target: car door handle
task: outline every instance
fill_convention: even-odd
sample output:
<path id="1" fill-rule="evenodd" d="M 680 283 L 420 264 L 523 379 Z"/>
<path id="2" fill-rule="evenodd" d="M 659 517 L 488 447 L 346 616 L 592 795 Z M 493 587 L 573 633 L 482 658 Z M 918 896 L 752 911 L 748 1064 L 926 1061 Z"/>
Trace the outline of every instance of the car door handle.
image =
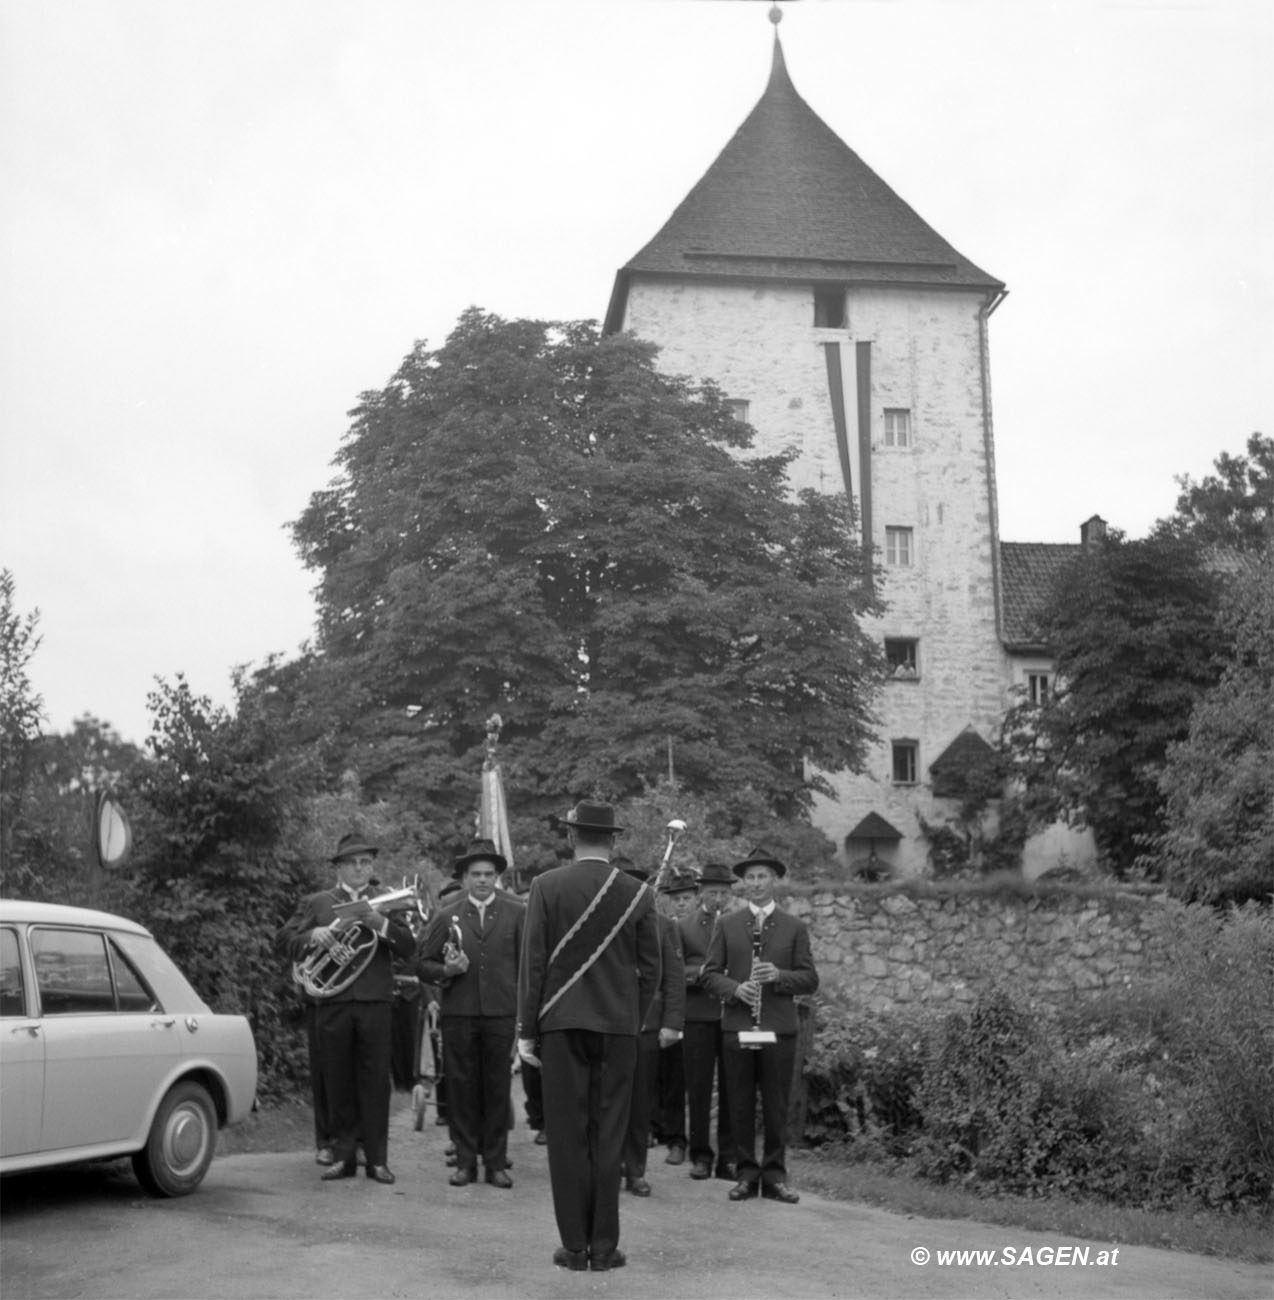
<path id="1" fill-rule="evenodd" d="M 16 1035 L 26 1032 L 30 1037 L 34 1038 L 39 1036 L 39 1026 L 35 1025 L 29 1025 L 25 1026 L 19 1026 L 11 1029 L 11 1034 Z"/>
<path id="2" fill-rule="evenodd" d="M 176 1022 L 174 1018 L 163 1020 L 155 1020 L 151 1022 L 151 1028 L 172 1028 Z"/>

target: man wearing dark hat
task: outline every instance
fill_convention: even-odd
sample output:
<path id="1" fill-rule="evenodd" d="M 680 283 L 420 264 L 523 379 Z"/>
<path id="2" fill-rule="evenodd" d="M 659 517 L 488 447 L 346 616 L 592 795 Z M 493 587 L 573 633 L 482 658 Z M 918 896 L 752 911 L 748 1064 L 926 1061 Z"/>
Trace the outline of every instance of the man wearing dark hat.
<path id="1" fill-rule="evenodd" d="M 689 1115 L 689 1152 L 692 1163 L 690 1177 L 701 1180 L 710 1178 L 714 1172 L 711 1118 L 714 1085 L 718 1094 L 715 1175 L 734 1181 L 736 1177 L 725 1074 L 721 1000 L 702 984 L 702 970 L 720 917 L 732 903 L 735 878 L 729 866 L 712 862 L 705 864 L 694 883 L 697 893 L 695 909 L 679 923 L 685 960 L 686 998 L 683 1055 Z"/>
<path id="2" fill-rule="evenodd" d="M 657 913 L 661 948 L 661 973 L 655 999 L 646 1015 L 638 1041 L 637 1065 L 632 1080 L 632 1095 L 623 1151 L 624 1184 L 628 1191 L 639 1197 L 648 1197 L 652 1191 L 645 1175 L 660 1058 L 680 1043 L 684 1022 L 685 979 L 679 932 L 676 923 L 669 917 Z M 653 875 L 649 869 L 635 864 L 625 857 L 617 856 L 611 861 L 635 879 L 647 883 Z"/>
<path id="3" fill-rule="evenodd" d="M 525 908 L 515 897 L 497 892 L 497 878 L 508 864 L 490 839 L 478 839 L 457 859 L 454 875 L 463 882 L 464 894 L 439 910 L 426 931 L 417 968 L 422 980 L 440 987 L 443 1057 L 447 1078 L 448 1118 L 457 1161 L 449 1183 L 460 1187 L 476 1181 L 478 1158 L 482 1158 L 487 1183 L 505 1190 L 513 1186 L 508 1170 L 507 1141 L 511 1118 L 510 1084 L 517 1011 L 517 975 L 522 943 Z"/>
<path id="4" fill-rule="evenodd" d="M 727 1195 L 736 1202 L 758 1195 L 791 1204 L 800 1196 L 788 1187 L 785 1158 L 787 1112 L 796 1054 L 798 1022 L 794 996 L 816 992 L 819 980 L 812 958 L 808 929 L 803 922 L 776 907 L 774 896 L 777 880 L 787 873 L 785 865 L 771 854 L 758 849 L 734 867 L 732 872 L 742 879 L 748 906 L 720 918 L 700 977 L 704 987 L 724 1002 L 723 1023 L 726 1088 L 739 1180 Z M 763 1121 L 763 1156 L 758 1164 L 755 1147 L 755 1110 L 758 1091 L 761 1097 Z M 750 1047 L 739 1035 L 755 1026 L 774 1034 L 774 1042 Z"/>
<path id="5" fill-rule="evenodd" d="M 542 1065 L 550 1178 L 561 1247 L 553 1253 L 554 1264 L 568 1269 L 606 1271 L 627 1263 L 619 1243 L 620 1164 L 640 1028 L 654 996 L 660 974 L 660 941 L 650 889 L 609 864 L 615 835 L 622 832 L 609 805 L 580 802 L 563 821 L 574 858 L 570 864 L 547 871 L 533 881 L 529 895 L 519 982 L 519 1052 Z"/>
<path id="6" fill-rule="evenodd" d="M 392 956 L 410 958 L 415 952 L 415 941 L 407 924 L 397 917 L 373 911 L 359 922 L 377 938 L 369 963 L 346 989 L 318 1001 L 315 1010 L 315 1035 L 323 1083 L 331 1117 L 334 1163 L 321 1175 L 324 1180 L 347 1178 L 357 1174 L 356 1147 L 361 1141 L 366 1157 L 368 1178 L 390 1185 L 395 1179 L 387 1164 L 388 1119 L 391 1090 L 391 1009 L 393 994 Z M 341 838 L 332 860 L 338 877 L 335 888 L 307 896 L 280 932 L 280 945 L 293 962 L 302 961 L 318 948 L 330 951 L 350 935 L 338 922 L 337 906 L 367 898 L 378 848 L 354 833 Z"/>

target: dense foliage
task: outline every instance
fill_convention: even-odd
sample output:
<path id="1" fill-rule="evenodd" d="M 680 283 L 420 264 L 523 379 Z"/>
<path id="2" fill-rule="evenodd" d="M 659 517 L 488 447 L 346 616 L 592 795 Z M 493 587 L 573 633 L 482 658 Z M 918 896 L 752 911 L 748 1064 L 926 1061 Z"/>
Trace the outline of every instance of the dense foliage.
<path id="1" fill-rule="evenodd" d="M 959 1181 L 981 1191 L 1092 1197 L 1145 1207 L 1197 1203 L 1223 1207 L 1268 1207 L 1274 1186 L 1274 1028 L 1267 1009 L 1274 980 L 1274 914 L 1251 907 L 1226 913 L 1206 908 L 1187 909 L 1169 940 L 1172 961 L 1141 985 L 1058 1009 L 1025 1005 L 1002 987 L 990 986 L 967 1011 L 942 1018 L 925 1011 L 866 1017 L 820 1006 L 815 1049 L 805 1070 L 809 1101 L 805 1136 L 818 1144 L 841 1143 L 853 1159 L 896 1162 L 933 1181 Z"/>
<path id="2" fill-rule="evenodd" d="M 671 745 L 679 787 L 734 815 L 736 831 L 755 800 L 781 819 L 803 819 L 825 771 L 861 766 L 871 723 L 870 700 L 881 670 L 879 652 L 859 628 L 859 616 L 877 609 L 864 581 L 863 558 L 842 499 L 809 493 L 789 497 L 783 457 L 747 459 L 751 430 L 734 420 L 716 389 L 659 373 L 652 348 L 628 336 L 600 337 L 593 325 L 508 321 L 470 310 L 441 349 L 415 348 L 385 390 L 364 395 L 338 459 L 337 481 L 315 495 L 293 530 L 304 560 L 319 576 L 320 635 L 313 655 L 273 679 L 299 733 L 322 745 L 332 770 L 354 769 L 368 795 L 414 808 L 453 845 L 474 809 L 487 718 L 497 711 L 503 720 L 500 749 L 516 839 L 532 857 L 552 856 L 546 816 L 588 793 L 619 801 L 637 796 L 665 773 Z"/>
<path id="3" fill-rule="evenodd" d="M 14 860 L 15 832 L 21 811 L 31 759 L 31 747 L 39 732 L 43 709 L 42 699 L 31 684 L 27 669 L 40 643 L 38 609 L 23 615 L 16 609 L 14 576 L 6 569 L 0 572 L 0 859 L 8 873 Z"/>

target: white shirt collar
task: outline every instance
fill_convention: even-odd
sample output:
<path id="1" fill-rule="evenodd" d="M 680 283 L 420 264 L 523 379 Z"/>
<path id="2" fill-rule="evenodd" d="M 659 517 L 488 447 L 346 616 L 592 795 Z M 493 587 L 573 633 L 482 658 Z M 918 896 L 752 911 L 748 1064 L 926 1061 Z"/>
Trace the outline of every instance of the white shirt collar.
<path id="1" fill-rule="evenodd" d="M 468 901 L 479 910 L 480 914 L 484 913 L 486 907 L 494 901 L 494 897 L 481 901 L 475 898 L 471 895 L 468 895 Z"/>
<path id="2" fill-rule="evenodd" d="M 748 906 L 753 916 L 762 920 L 767 919 L 773 912 L 775 908 L 775 901 L 771 900 L 768 904 L 760 909 L 749 901 Z"/>

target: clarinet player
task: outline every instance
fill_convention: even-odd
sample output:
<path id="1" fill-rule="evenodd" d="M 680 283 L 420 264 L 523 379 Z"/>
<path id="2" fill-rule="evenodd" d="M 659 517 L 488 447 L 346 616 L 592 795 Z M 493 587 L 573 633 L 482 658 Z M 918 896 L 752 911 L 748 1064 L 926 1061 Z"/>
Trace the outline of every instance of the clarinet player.
<path id="1" fill-rule="evenodd" d="M 777 881 L 787 873 L 783 861 L 758 848 L 732 870 L 742 881 L 748 906 L 720 918 L 700 975 L 701 984 L 724 1003 L 722 1024 L 726 1089 L 737 1162 L 738 1181 L 728 1194 L 730 1201 L 743 1201 L 758 1196 L 786 1203 L 796 1203 L 800 1196 L 788 1186 L 786 1166 L 787 1114 L 795 1060 L 798 1023 L 794 997 L 815 992 L 819 983 L 805 923 L 778 908 L 774 898 Z M 759 1161 L 756 1152 L 755 1115 L 758 1092 L 762 1103 L 763 1151 Z M 773 1040 L 749 1046 L 747 1038 L 762 1037 Z"/>

